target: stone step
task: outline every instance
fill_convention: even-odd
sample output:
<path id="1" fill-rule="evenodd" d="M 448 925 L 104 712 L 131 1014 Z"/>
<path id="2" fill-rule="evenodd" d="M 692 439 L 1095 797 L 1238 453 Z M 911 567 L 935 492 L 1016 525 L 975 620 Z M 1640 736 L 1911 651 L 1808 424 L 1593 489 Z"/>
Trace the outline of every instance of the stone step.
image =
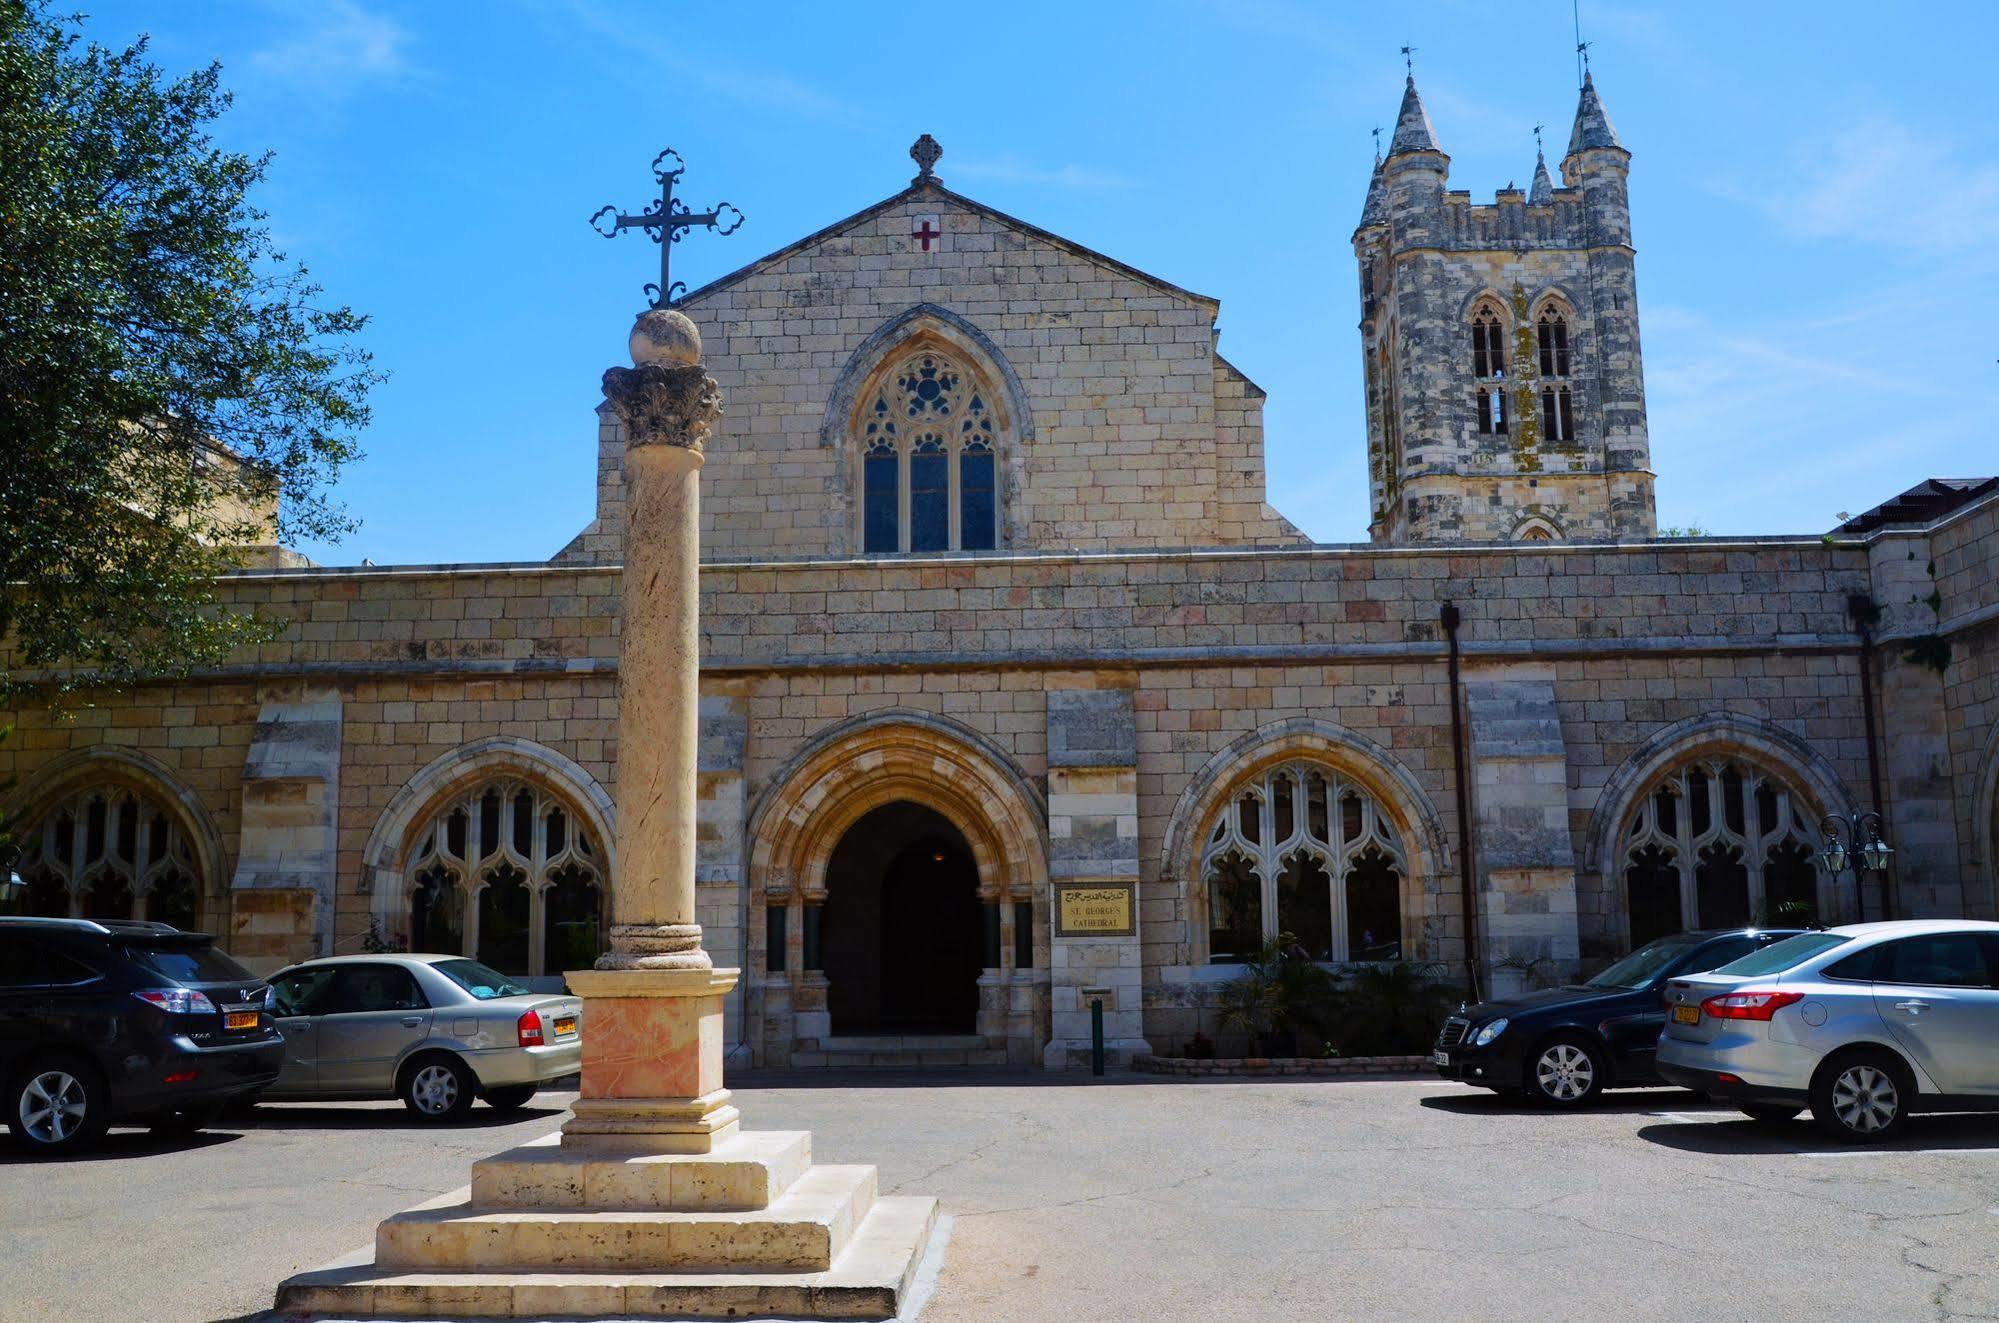
<path id="1" fill-rule="evenodd" d="M 367 1250 L 287 1280 L 277 1291 L 277 1311 L 322 1320 L 598 1317 L 622 1319 L 749 1319 L 890 1320 L 898 1315 L 927 1247 L 936 1216 L 936 1200 L 928 1197 L 878 1198 L 849 1245 L 828 1270 L 816 1272 L 665 1273 L 637 1271 L 557 1272 L 390 1272 L 367 1260 Z"/>
<path id="2" fill-rule="evenodd" d="M 473 1164 L 470 1202 L 481 1210 L 586 1208 L 599 1211 L 666 1209 L 685 1211 L 755 1210 L 768 1207 L 811 1167 L 809 1131 L 745 1131 L 722 1142 L 709 1154 L 595 1154 L 587 1148 L 563 1148 L 556 1133 Z"/>
<path id="3" fill-rule="evenodd" d="M 376 1230 L 376 1263 L 395 1270 L 522 1271 L 722 1271 L 740 1269 L 823 1271 L 839 1256 L 875 1201 L 876 1169 L 872 1166 L 813 1166 L 766 1208 L 736 1211 L 485 1209 L 450 1195 L 388 1218 Z"/>

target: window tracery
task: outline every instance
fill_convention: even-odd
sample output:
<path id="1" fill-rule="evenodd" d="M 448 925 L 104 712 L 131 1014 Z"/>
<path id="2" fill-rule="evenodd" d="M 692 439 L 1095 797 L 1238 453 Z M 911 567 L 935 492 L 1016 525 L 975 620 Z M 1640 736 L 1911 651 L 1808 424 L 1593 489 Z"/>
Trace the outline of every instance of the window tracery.
<path id="1" fill-rule="evenodd" d="M 177 818 L 156 796 L 123 784 L 99 784 L 68 794 L 57 801 L 19 838 L 23 853 L 17 868 L 27 886 L 8 906 L 12 912 L 41 916 L 104 919 L 144 919 L 186 929 L 198 928 L 202 881 L 193 849 Z"/>
<path id="2" fill-rule="evenodd" d="M 412 951 L 468 954 L 508 974 L 556 976 L 568 969 L 590 968 L 602 948 L 604 893 L 602 855 L 572 808 L 539 786 L 507 777 L 483 782 L 453 797 L 418 831 L 405 873 L 410 880 L 409 944 Z"/>
<path id="3" fill-rule="evenodd" d="M 1199 867 L 1209 895 L 1209 961 L 1230 964 L 1254 955 L 1264 942 L 1281 937 L 1318 961 L 1401 960 L 1401 884 L 1408 870 L 1401 844 L 1385 812 L 1365 787 L 1335 771 L 1308 761 L 1275 766 L 1232 793 L 1209 834 Z"/>
<path id="4" fill-rule="evenodd" d="M 1801 925 L 1818 921 L 1821 909 L 1816 861 L 1817 836 L 1786 785 L 1775 776 L 1737 760 L 1717 759 L 1692 762 L 1677 769 L 1643 799 L 1625 833 L 1621 851 L 1633 948 L 1662 936 L 1689 929 L 1768 924 Z"/>
<path id="5" fill-rule="evenodd" d="M 1474 400 L 1478 432 L 1483 435 L 1502 435 L 1508 432 L 1506 375 L 1508 358 L 1503 320 L 1497 309 L 1487 303 L 1481 303 L 1474 310 L 1471 323 L 1472 341 L 1472 372 L 1475 379 Z"/>
<path id="6" fill-rule="evenodd" d="M 1573 442 L 1576 438 L 1572 389 L 1569 382 L 1572 364 L 1568 318 L 1558 307 L 1550 305 L 1541 312 L 1536 325 L 1539 370 L 1542 379 L 1541 400 L 1542 437 L 1551 442 Z"/>
<path id="7" fill-rule="evenodd" d="M 999 438 L 991 391 L 946 355 L 927 349 L 903 359 L 865 398 L 861 421 L 863 551 L 876 554 L 954 550 L 988 550 L 997 546 L 997 453 Z"/>

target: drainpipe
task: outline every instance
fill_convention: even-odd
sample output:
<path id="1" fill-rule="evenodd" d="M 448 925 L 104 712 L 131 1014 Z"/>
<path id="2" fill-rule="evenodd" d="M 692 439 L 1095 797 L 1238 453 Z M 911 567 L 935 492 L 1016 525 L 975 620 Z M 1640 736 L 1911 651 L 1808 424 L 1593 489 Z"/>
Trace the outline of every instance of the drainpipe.
<path id="1" fill-rule="evenodd" d="M 1465 931 L 1465 964 L 1469 1001 L 1480 1001 L 1478 958 L 1478 914 L 1474 881 L 1473 830 L 1470 812 L 1467 759 L 1461 712 L 1462 702 L 1458 629 L 1461 614 L 1452 602 L 1442 604 L 1440 619 L 1448 640 L 1448 681 L 1450 693 L 1452 740 L 1459 838 L 1460 877 Z"/>
<path id="2" fill-rule="evenodd" d="M 1853 594 L 1849 596 L 1848 609 L 1860 638 L 1859 665 L 1872 811 L 1884 820 L 1881 770 L 1874 700 L 1871 622 L 1879 610 L 1867 594 Z M 1894 919 L 1891 884 L 1894 866 L 1891 859 L 1889 874 L 1882 878 L 1882 906 L 1884 919 Z M 1864 883 L 1860 880 L 1864 871 L 1856 867 L 1857 890 L 1861 913 L 1861 921 L 1865 921 Z"/>

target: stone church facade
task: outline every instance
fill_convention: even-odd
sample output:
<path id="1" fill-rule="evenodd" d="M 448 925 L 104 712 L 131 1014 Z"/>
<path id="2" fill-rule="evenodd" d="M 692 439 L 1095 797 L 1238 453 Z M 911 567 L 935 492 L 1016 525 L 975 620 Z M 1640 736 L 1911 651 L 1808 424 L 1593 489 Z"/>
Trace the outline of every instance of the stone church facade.
<path id="1" fill-rule="evenodd" d="M 1279 936 L 1325 963 L 1409 960 L 1492 987 L 1599 963 L 1663 931 L 1730 922 L 1994 913 L 1999 804 L 1999 482 L 1932 481 L 1823 537 L 1657 539 L 1622 145 L 1588 85 L 1561 174 L 1479 206 L 1457 193 L 1412 81 L 1356 231 L 1374 541 L 1313 545 L 1265 499 L 1260 387 L 1215 349 L 1216 303 L 946 189 L 927 137 L 909 188 L 685 296 L 726 404 L 703 470 L 699 905 L 709 951 L 745 970 L 728 1025 L 739 1059 L 774 1065 L 1081 1061 L 1098 999 L 1114 1053 L 1172 1049 L 1215 1023 L 1213 993 L 1244 956 Z M 205 926 L 253 962 L 388 945 L 460 950 L 523 977 L 556 978 L 597 954 L 614 836 L 623 434 L 607 408 L 597 416 L 597 515 L 556 557 L 537 563 L 244 570 L 222 592 L 292 621 L 285 639 L 209 673 L 102 696 L 66 722 L 25 711 L 0 755 L 27 846 L 14 907 Z M 1823 818 L 1879 806 L 1897 857 L 1886 875 L 1827 874 L 1816 858 Z"/>

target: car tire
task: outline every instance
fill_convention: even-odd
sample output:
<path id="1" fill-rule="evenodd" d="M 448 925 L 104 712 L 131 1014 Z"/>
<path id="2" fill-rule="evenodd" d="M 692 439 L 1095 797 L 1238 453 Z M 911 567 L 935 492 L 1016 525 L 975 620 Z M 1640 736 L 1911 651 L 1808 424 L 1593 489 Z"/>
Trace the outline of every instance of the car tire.
<path id="1" fill-rule="evenodd" d="M 454 1056 L 434 1054 L 415 1059 L 406 1066 L 399 1081 L 398 1093 L 406 1108 L 425 1122 L 447 1122 L 462 1118 L 470 1109 L 474 1101 L 477 1087 L 476 1081 L 469 1069 Z"/>
<path id="2" fill-rule="evenodd" d="M 1840 1054 L 1822 1064 L 1812 1081 L 1809 1104 L 1820 1129 L 1841 1142 L 1858 1144 L 1883 1142 L 1894 1137 L 1904 1128 L 1915 1096 L 1914 1083 L 1900 1058 L 1881 1048 L 1863 1048 Z"/>
<path id="3" fill-rule="evenodd" d="M 225 1104 L 209 1103 L 172 1109 L 154 1118 L 149 1127 L 153 1134 L 163 1136 L 180 1136 L 193 1134 L 214 1124 L 222 1114 Z"/>
<path id="4" fill-rule="evenodd" d="M 14 1076 L 6 1093 L 9 1127 L 30 1152 L 46 1156 L 65 1155 L 86 1149 L 102 1135 L 109 1124 L 109 1093 L 98 1072 L 81 1058 L 65 1055 L 52 1055 L 36 1059 Z"/>
<path id="5" fill-rule="evenodd" d="M 1750 1120 L 1762 1125 L 1778 1125 L 1792 1122 L 1804 1108 L 1783 1104 L 1738 1104 L 1739 1110 Z"/>
<path id="6" fill-rule="evenodd" d="M 1563 1034 L 1551 1038 L 1538 1045 L 1527 1057 L 1523 1083 L 1527 1096 L 1538 1105 L 1566 1109 L 1587 1107 L 1599 1098 L 1607 1076 L 1606 1066 L 1601 1052 L 1585 1038 L 1576 1034 Z"/>
<path id="7" fill-rule="evenodd" d="M 488 1105 L 496 1111 L 507 1112 L 515 1111 L 524 1106 L 538 1091 L 538 1085 L 530 1084 L 488 1089 L 484 1096 Z"/>

